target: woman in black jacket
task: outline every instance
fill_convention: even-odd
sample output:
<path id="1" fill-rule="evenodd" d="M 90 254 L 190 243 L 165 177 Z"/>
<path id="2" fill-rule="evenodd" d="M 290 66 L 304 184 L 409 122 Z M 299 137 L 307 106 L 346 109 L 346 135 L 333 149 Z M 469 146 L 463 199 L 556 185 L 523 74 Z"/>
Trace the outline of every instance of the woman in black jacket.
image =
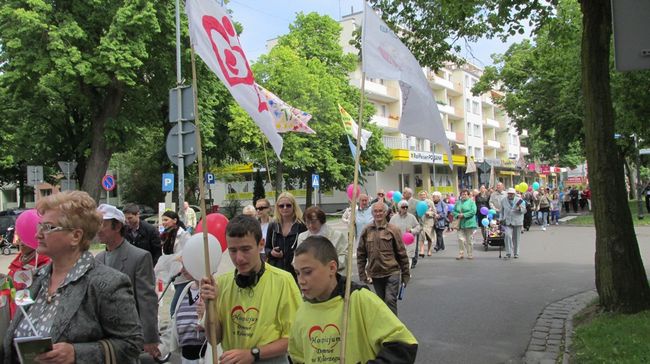
<path id="1" fill-rule="evenodd" d="M 289 272 L 296 278 L 296 274 L 292 265 L 298 235 L 308 229 L 302 220 L 302 212 L 293 195 L 287 192 L 283 192 L 279 197 L 276 203 L 274 215 L 274 220 L 269 224 L 266 236 L 265 252 L 269 264 Z"/>

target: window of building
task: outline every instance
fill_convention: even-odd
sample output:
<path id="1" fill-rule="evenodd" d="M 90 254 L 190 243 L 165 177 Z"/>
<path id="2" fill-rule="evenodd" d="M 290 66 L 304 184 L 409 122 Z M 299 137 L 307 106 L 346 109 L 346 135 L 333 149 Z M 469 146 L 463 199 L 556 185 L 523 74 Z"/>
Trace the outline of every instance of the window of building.
<path id="1" fill-rule="evenodd" d="M 379 106 L 380 117 L 381 116 L 387 117 L 388 113 L 387 110 L 387 106 L 382 104 L 382 105 Z"/>
<path id="2" fill-rule="evenodd" d="M 470 100 L 471 99 L 467 98 L 465 100 L 465 108 L 466 112 L 471 112 L 470 105 Z"/>
<path id="3" fill-rule="evenodd" d="M 467 149 L 467 156 L 474 156 L 474 148 L 472 146 L 468 146 Z"/>
<path id="4" fill-rule="evenodd" d="M 483 152 L 482 148 L 476 148 L 475 151 L 475 160 L 482 160 L 484 158 L 483 153 Z"/>
<path id="5" fill-rule="evenodd" d="M 472 127 L 470 122 L 467 122 L 466 125 L 466 131 L 468 135 L 469 136 L 473 136 L 472 131 Z"/>
<path id="6" fill-rule="evenodd" d="M 481 133 L 482 129 L 480 125 L 476 124 L 474 124 L 474 136 L 479 137 L 481 137 Z"/>
<path id="7" fill-rule="evenodd" d="M 470 79 L 469 75 L 465 75 L 465 87 L 468 89 L 472 88 L 471 87 L 470 83 Z"/>
<path id="8" fill-rule="evenodd" d="M 414 165 L 414 173 L 417 174 L 422 174 L 422 165 L 420 164 L 416 164 L 418 165 Z"/>
<path id="9" fill-rule="evenodd" d="M 480 107 L 478 102 L 476 101 L 472 101 L 472 113 L 479 115 L 480 115 Z"/>

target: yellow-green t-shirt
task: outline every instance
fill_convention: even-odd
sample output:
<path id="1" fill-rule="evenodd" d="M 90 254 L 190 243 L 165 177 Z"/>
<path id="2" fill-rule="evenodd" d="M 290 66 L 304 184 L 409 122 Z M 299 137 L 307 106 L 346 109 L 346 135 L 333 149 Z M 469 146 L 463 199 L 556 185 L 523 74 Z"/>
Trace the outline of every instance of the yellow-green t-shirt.
<path id="1" fill-rule="evenodd" d="M 401 342 L 407 344 L 417 344 L 417 340 L 406 327 L 375 294 L 367 289 L 360 289 L 352 292 L 350 297 L 350 317 L 346 347 L 346 362 L 351 363 L 365 362 L 375 359 L 385 342 Z M 305 302 L 299 307 L 289 340 L 289 355 L 294 363 L 340 363 L 340 346 L 342 325 L 343 299 L 340 295 L 327 301 L 319 303 Z"/>
<path id="2" fill-rule="evenodd" d="M 235 349 L 248 349 L 261 346 L 289 336 L 291 326 L 294 322 L 297 309 L 301 301 L 301 296 L 298 288 L 291 274 L 276 268 L 267 264 L 259 281 L 254 287 L 244 288 L 238 287 L 234 281 L 234 272 L 223 274 L 217 278 L 219 290 L 218 317 L 222 327 L 222 347 L 224 351 Z"/>

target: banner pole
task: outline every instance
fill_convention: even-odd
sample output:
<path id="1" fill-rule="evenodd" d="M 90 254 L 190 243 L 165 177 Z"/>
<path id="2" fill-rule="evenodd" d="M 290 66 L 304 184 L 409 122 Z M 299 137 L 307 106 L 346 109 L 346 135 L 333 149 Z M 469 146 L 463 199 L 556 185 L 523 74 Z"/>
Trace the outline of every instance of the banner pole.
<path id="1" fill-rule="evenodd" d="M 202 219 L 202 231 L 204 247 L 204 254 L 205 274 L 207 278 L 212 276 L 209 252 L 207 218 L 205 203 L 205 189 L 202 150 L 200 129 L 200 122 L 198 108 L 198 94 L 196 72 L 195 53 L 193 43 L 191 49 L 192 83 L 193 85 L 194 111 L 196 127 L 196 141 L 197 149 L 199 188 L 199 200 Z M 218 296 L 215 300 L 205 300 L 205 310 L 208 336 L 210 344 L 212 347 L 212 362 L 216 364 L 219 363 L 217 349 L 216 324 L 218 320 L 217 314 Z"/>
<path id="2" fill-rule="evenodd" d="M 345 355 L 347 343 L 347 337 L 349 322 L 350 300 L 352 273 L 353 250 L 355 237 L 354 236 L 355 229 L 354 226 L 356 218 L 356 208 L 358 195 L 357 191 L 360 190 L 358 186 L 361 148 L 361 140 L 363 121 L 363 117 L 365 85 L 365 72 L 362 72 L 360 96 L 359 116 L 358 121 L 358 127 L 356 139 L 356 149 L 354 170 L 353 191 L 353 195 L 350 204 L 351 213 L 348 225 L 348 246 L 346 270 L 346 284 L 345 289 L 341 345 L 340 362 L 345 364 Z"/>

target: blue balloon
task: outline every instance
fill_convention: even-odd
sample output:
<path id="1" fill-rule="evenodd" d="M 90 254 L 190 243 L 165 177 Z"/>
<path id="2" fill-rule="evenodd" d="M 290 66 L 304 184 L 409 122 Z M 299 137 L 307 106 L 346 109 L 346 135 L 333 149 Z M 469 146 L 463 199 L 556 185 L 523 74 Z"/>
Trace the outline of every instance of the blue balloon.
<path id="1" fill-rule="evenodd" d="M 489 213 L 486 215 L 489 220 L 492 220 L 494 218 L 494 214 Z"/>
<path id="2" fill-rule="evenodd" d="M 395 203 L 399 203 L 402 199 L 402 193 L 398 191 L 395 191 L 392 198 Z"/>
<path id="3" fill-rule="evenodd" d="M 496 215 L 496 210 L 494 209 L 490 209 L 488 213 L 494 215 L 492 216 Z"/>
<path id="4" fill-rule="evenodd" d="M 533 190 L 535 190 L 535 191 L 539 189 L 540 185 L 538 182 L 534 182 L 532 188 L 533 186 Z"/>
<path id="5" fill-rule="evenodd" d="M 447 204 L 448 210 L 449 211 L 455 210 L 454 209 L 455 205 L 453 204 Z"/>
<path id="6" fill-rule="evenodd" d="M 485 227 L 487 227 L 489 224 L 489 220 L 487 218 L 483 218 L 481 221 L 482 225 Z"/>
<path id="7" fill-rule="evenodd" d="M 419 201 L 416 206 L 416 211 L 418 216 L 420 217 L 424 216 L 424 215 L 429 208 L 428 204 L 424 201 Z"/>

